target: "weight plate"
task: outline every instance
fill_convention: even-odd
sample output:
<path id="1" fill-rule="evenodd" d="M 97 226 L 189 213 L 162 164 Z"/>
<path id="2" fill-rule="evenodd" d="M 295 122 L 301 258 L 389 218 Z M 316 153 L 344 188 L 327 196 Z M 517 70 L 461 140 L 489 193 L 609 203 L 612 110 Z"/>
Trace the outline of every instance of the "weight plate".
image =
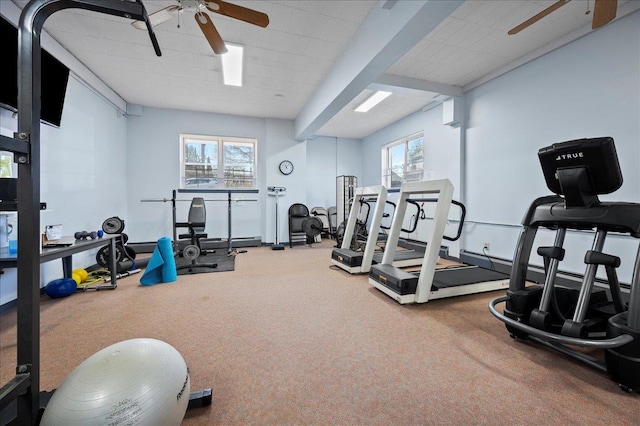
<path id="1" fill-rule="evenodd" d="M 110 257 L 110 245 L 106 245 L 99 249 L 96 255 L 96 261 L 98 265 L 104 268 L 109 268 L 111 264 Z M 124 256 L 122 247 L 120 245 L 116 245 L 116 262 L 121 262 Z"/>
<path id="2" fill-rule="evenodd" d="M 313 238 L 318 235 L 321 234 L 323 226 L 320 219 L 316 217 L 309 217 L 303 221 L 302 226 L 303 230 L 308 237 Z"/>
<path id="3" fill-rule="evenodd" d="M 120 219 L 120 218 L 116 216 L 107 219 L 103 222 L 102 227 L 103 231 L 108 234 L 117 234 L 122 233 L 125 227 L 124 220 Z"/>
<path id="4" fill-rule="evenodd" d="M 194 260 L 198 258 L 200 254 L 200 249 L 198 246 L 194 245 L 187 245 L 183 250 L 183 257 L 188 260 Z"/>

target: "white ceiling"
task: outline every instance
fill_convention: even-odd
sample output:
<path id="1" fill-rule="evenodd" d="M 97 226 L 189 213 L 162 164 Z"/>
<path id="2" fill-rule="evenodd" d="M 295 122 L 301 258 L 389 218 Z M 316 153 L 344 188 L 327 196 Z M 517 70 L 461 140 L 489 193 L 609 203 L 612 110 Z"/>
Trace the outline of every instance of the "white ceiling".
<path id="1" fill-rule="evenodd" d="M 354 58 L 354 45 L 360 37 L 373 40 L 379 35 L 363 24 L 385 13 L 415 6 L 416 2 L 386 0 L 244 0 L 231 2 L 266 13 L 271 21 L 266 29 L 212 13 L 211 18 L 225 41 L 245 45 L 244 87 L 223 86 L 220 59 L 213 52 L 195 23 L 192 0 L 183 0 L 186 11 L 178 17 L 157 26 L 155 30 L 163 55 L 156 58 L 147 32 L 134 29 L 126 19 L 74 9 L 57 12 L 46 21 L 44 29 L 128 103 L 155 107 L 296 120 L 304 109 L 312 109 L 321 100 L 323 85 L 339 74 L 348 54 Z M 355 65 L 367 71 L 368 80 L 357 84 L 343 83 L 357 92 L 355 96 L 336 96 L 318 110 L 311 125 L 302 122 L 303 131 L 295 133 L 343 137 L 362 138 L 399 119 L 428 105 L 437 94 L 455 95 L 517 64 L 534 53 L 588 32 L 593 14 L 585 14 L 594 1 L 574 0 L 517 35 L 507 36 L 508 30 L 554 3 L 556 1 L 490 0 L 467 0 L 459 7 L 436 23 L 435 28 L 419 41 L 392 53 L 378 53 L 373 64 Z M 368 113 L 357 113 L 352 110 L 375 89 L 389 89 L 395 93 Z M 640 8 L 640 2 L 618 0 L 618 18 Z M 172 0 L 143 0 L 149 14 L 178 1 Z M 23 8 L 27 0 L 13 0 L 18 7 Z M 351 69 L 347 68 L 342 81 L 348 80 Z M 412 30 L 408 26 L 399 30 L 397 35 Z M 384 69 L 375 69 L 380 63 L 391 64 Z"/>

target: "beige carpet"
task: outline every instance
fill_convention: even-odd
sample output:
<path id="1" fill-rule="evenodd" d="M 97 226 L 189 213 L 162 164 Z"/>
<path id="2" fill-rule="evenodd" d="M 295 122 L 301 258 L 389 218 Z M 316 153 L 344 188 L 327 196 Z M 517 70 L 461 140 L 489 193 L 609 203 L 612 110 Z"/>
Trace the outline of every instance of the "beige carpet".
<path id="1" fill-rule="evenodd" d="M 252 424 L 291 425 L 432 424 L 436 425 L 509 424 L 522 425 L 637 425 L 640 421 L 640 397 L 623 393 L 607 376 L 556 352 L 510 339 L 502 323 L 493 318 L 487 309 L 488 301 L 504 292 L 499 292 L 434 301 L 419 305 L 401 306 L 369 285 L 366 276 L 353 276 L 330 267 L 331 241 L 300 247 L 275 252 L 266 247 L 252 248 L 236 257 L 235 271 L 183 276 L 174 283 L 143 287 L 138 285 L 139 275 L 120 280 L 117 290 L 80 293 L 64 299 L 42 299 L 41 361 L 41 390 L 55 389 L 80 362 L 107 345 L 135 337 L 153 337 L 170 343 L 182 354 L 191 370 L 192 392 L 209 386 L 214 390 L 213 405 L 188 412 L 183 425 L 239 425 Z M 15 367 L 15 313 L 0 316 L 0 374 L 3 384 L 13 376 Z"/>

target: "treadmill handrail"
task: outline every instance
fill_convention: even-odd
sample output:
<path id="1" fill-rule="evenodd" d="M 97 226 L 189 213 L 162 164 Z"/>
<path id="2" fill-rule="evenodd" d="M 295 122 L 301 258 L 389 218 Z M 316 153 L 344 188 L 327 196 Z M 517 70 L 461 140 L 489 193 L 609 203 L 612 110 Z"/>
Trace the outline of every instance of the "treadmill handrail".
<path id="1" fill-rule="evenodd" d="M 387 188 L 382 186 L 362 187 L 356 188 L 349 214 L 345 228 L 341 249 L 350 249 L 350 242 L 354 235 L 357 218 L 358 201 L 366 197 L 377 197 L 377 201 L 375 205 L 373 215 L 368 232 L 367 239 L 363 253 L 363 259 L 360 272 L 368 272 L 371 265 L 378 235 L 378 231 L 381 222 L 387 195 Z"/>
<path id="2" fill-rule="evenodd" d="M 457 241 L 461 236 L 463 230 L 464 222 L 466 215 L 466 208 L 464 204 L 458 201 L 452 199 L 451 203 L 461 208 L 461 215 L 460 217 L 458 229 L 456 234 L 455 237 L 451 237 L 444 235 L 443 238 L 450 241 Z"/>
<path id="3" fill-rule="evenodd" d="M 395 213 L 396 205 L 394 202 L 387 200 L 386 199 L 385 203 L 391 205 L 393 208 L 393 213 L 391 214 L 390 215 L 392 218 Z M 386 226 L 381 223 L 379 227 L 386 230 L 390 230 L 391 226 Z M 389 214 L 386 215 L 388 216 L 385 216 L 385 213 L 383 213 L 383 217 L 388 217 L 389 217 Z"/>
<path id="4" fill-rule="evenodd" d="M 409 229 L 401 228 L 401 231 L 407 233 L 412 233 L 417 229 L 417 225 L 420 218 L 420 213 L 422 209 L 416 201 L 409 199 L 407 199 L 407 203 L 415 206 L 417 210 L 415 214 L 411 217 L 415 217 L 415 218 Z"/>
<path id="5" fill-rule="evenodd" d="M 451 203 L 458 206 L 461 210 L 461 216 L 460 216 L 458 229 L 456 235 L 452 237 L 443 234 L 443 239 L 450 241 L 457 241 L 461 236 L 463 230 L 464 222 L 466 215 L 466 208 L 464 204 L 460 202 L 455 200 L 451 200 Z M 436 202 L 439 200 L 436 198 L 420 198 L 418 199 L 413 199 L 414 201 L 425 202 Z"/>
<path id="6" fill-rule="evenodd" d="M 553 341 L 576 346 L 598 348 L 602 349 L 619 347 L 630 343 L 634 341 L 634 337 L 627 334 L 622 334 L 614 338 L 606 339 L 586 339 L 570 337 L 547 332 L 517 321 L 506 316 L 497 311 L 495 305 L 511 300 L 509 296 L 503 296 L 492 300 L 489 304 L 489 310 L 496 318 L 508 325 L 521 331 L 546 341 Z"/>

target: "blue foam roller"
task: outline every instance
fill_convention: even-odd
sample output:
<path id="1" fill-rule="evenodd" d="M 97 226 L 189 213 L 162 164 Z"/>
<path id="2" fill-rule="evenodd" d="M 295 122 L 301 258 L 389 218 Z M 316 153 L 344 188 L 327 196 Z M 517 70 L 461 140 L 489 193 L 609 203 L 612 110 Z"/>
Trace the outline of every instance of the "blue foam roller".
<path id="1" fill-rule="evenodd" d="M 141 285 L 152 285 L 158 283 L 167 283 L 177 281 L 177 274 L 175 260 L 172 246 L 171 239 L 167 237 L 161 237 L 158 241 L 155 249 L 140 280 Z"/>
<path id="2" fill-rule="evenodd" d="M 60 278 L 62 279 L 57 279 L 50 282 L 45 286 L 45 292 L 49 297 L 54 298 L 60 298 L 68 296 L 74 293 L 77 289 L 77 283 L 71 278 Z"/>

